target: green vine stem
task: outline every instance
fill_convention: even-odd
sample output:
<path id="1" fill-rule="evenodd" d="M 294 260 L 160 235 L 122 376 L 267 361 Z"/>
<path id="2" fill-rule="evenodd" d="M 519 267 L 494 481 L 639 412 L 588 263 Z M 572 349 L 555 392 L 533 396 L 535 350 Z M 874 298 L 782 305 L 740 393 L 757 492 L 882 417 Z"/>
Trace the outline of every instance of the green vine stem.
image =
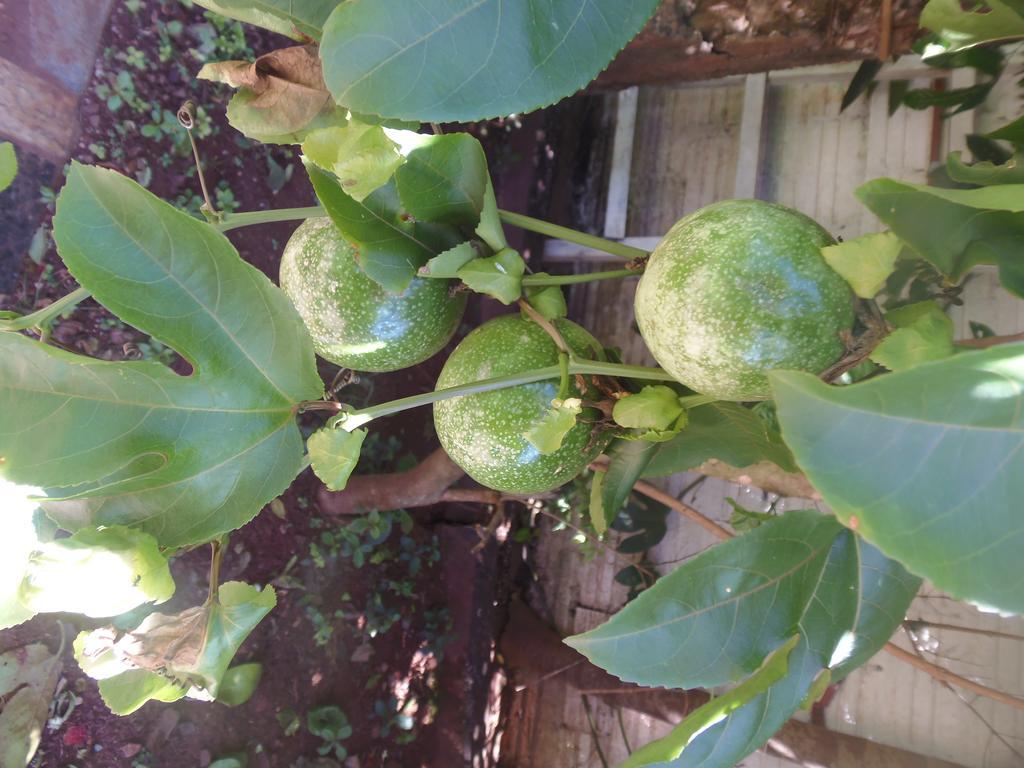
<path id="1" fill-rule="evenodd" d="M 602 251 L 626 260 L 643 260 L 649 257 L 649 252 L 619 242 L 588 234 L 528 216 L 499 209 L 499 216 L 504 223 L 541 234 L 566 240 L 587 247 Z M 313 207 L 274 209 L 233 213 L 222 212 L 218 223 L 213 224 L 222 232 L 245 226 L 267 223 L 312 218 L 326 215 L 325 210 L 320 206 Z M 630 270 L 615 276 L 623 276 L 633 271 Z M 539 284 L 560 284 L 558 283 L 534 283 Z"/>
<path id="2" fill-rule="evenodd" d="M 89 291 L 81 287 L 64 296 L 45 307 L 30 314 L 19 317 L 7 319 L 0 319 L 0 331 L 19 331 L 34 328 L 44 329 L 52 320 L 72 308 L 91 295 Z"/>
<path id="3" fill-rule="evenodd" d="M 584 233 L 565 227 L 524 215 L 503 210 L 499 210 L 499 216 L 503 223 L 540 234 L 569 241 L 585 247 L 592 248 L 626 260 L 645 259 L 650 256 L 649 252 L 623 243 Z"/>
<path id="4" fill-rule="evenodd" d="M 259 224 L 314 218 L 327 215 L 325 210 L 320 206 L 294 208 L 272 209 L 260 211 L 251 211 L 235 213 L 222 212 L 219 223 L 213 225 L 222 232 L 237 228 Z"/>
<path id="5" fill-rule="evenodd" d="M 374 419 L 417 407 L 452 398 L 491 391 L 553 379 L 560 379 L 563 368 L 558 364 L 520 373 L 486 379 L 471 383 L 420 394 L 348 412 L 339 425 L 350 432 Z M 568 374 L 597 375 L 655 381 L 675 381 L 672 377 L 660 368 L 628 365 L 589 360 L 580 360 L 568 358 Z"/>
<path id="6" fill-rule="evenodd" d="M 622 269 L 606 271 L 576 274 L 572 275 L 528 275 L 523 277 L 522 281 L 523 287 L 556 286 L 585 283 L 595 281 L 635 276 L 640 273 L 642 269 Z"/>

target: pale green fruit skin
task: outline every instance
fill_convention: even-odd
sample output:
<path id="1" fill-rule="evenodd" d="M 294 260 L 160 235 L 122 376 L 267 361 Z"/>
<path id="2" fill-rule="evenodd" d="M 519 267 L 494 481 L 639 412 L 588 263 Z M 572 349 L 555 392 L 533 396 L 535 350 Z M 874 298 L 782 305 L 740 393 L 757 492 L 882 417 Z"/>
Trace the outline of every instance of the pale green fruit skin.
<path id="1" fill-rule="evenodd" d="M 567 433 L 561 447 L 554 453 L 541 455 L 523 436 L 542 416 L 558 393 L 559 383 L 556 379 L 448 399 L 434 403 L 435 428 L 442 445 L 450 457 L 476 481 L 489 488 L 508 493 L 538 493 L 561 486 L 579 474 L 604 448 L 609 439 L 598 436 L 593 438 L 591 424 L 578 423 Z M 445 363 L 435 387 L 441 389 L 558 364 L 558 350 L 551 338 L 539 325 L 516 314 L 498 317 L 476 328 L 457 347 Z M 554 323 L 568 345 L 580 356 L 593 359 L 600 345 L 588 332 L 572 322 L 560 319 Z M 573 396 L 581 396 L 573 384 Z"/>
<path id="2" fill-rule="evenodd" d="M 807 216 L 785 207 L 756 200 L 730 200 L 707 206 L 679 221 L 653 251 L 636 291 L 635 312 L 640 332 L 657 363 L 678 381 L 700 393 L 724 400 L 745 401 L 770 398 L 771 391 L 766 372 L 775 369 L 792 369 L 820 373 L 845 353 L 840 333 L 853 327 L 853 295 L 847 283 L 824 261 L 819 249 L 835 242 L 828 232 Z"/>
<path id="3" fill-rule="evenodd" d="M 323 358 L 340 366 L 358 371 L 375 372 L 393 371 L 418 364 L 440 351 L 454 335 L 465 310 L 466 295 L 449 296 L 450 280 L 415 278 L 402 295 L 391 294 L 363 273 L 355 261 L 355 251 L 328 218 L 307 219 L 297 228 L 285 247 L 280 266 L 280 285 L 295 305 L 312 337 L 315 351 Z"/>

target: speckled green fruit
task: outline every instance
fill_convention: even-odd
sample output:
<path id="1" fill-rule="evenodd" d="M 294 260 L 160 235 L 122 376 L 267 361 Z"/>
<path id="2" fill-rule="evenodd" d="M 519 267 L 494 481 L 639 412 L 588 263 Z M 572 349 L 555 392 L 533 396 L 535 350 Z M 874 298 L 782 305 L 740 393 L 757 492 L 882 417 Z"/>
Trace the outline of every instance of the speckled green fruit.
<path id="1" fill-rule="evenodd" d="M 580 473 L 601 451 L 608 439 L 593 434 L 591 424 L 577 423 L 567 434 L 557 452 L 543 455 L 522 437 L 546 411 L 558 393 L 558 379 L 546 381 L 448 399 L 434 404 L 435 427 L 442 445 L 451 458 L 475 480 L 487 487 L 509 493 L 539 493 L 562 485 Z M 558 352 L 554 342 L 540 326 L 516 314 L 498 317 L 475 329 L 456 348 L 446 362 L 436 384 L 440 389 L 558 364 Z M 555 325 L 569 346 L 582 357 L 593 359 L 601 345 L 586 331 L 568 320 L 556 320 Z M 574 386 L 572 395 L 581 396 Z"/>
<path id="2" fill-rule="evenodd" d="M 834 242 L 829 233 L 807 216 L 785 207 L 756 200 L 731 200 L 710 205 L 680 220 L 654 249 L 636 291 L 635 310 L 640 332 L 655 359 L 669 374 L 695 391 L 725 400 L 743 401 L 770 398 L 771 392 L 766 373 L 773 369 L 792 369 L 820 373 L 844 354 L 840 333 L 853 327 L 853 294 L 844 280 L 827 265 L 819 249 Z"/>
<path id="3" fill-rule="evenodd" d="M 466 298 L 464 294 L 449 296 L 450 281 L 416 278 L 402 294 L 391 294 L 364 274 L 357 265 L 354 250 L 328 218 L 308 219 L 297 228 L 285 247 L 280 266 L 280 285 L 295 305 L 311 335 L 316 353 L 337 365 L 359 371 L 378 372 L 397 370 L 417 364 L 437 353 L 452 337 L 465 310 Z"/>

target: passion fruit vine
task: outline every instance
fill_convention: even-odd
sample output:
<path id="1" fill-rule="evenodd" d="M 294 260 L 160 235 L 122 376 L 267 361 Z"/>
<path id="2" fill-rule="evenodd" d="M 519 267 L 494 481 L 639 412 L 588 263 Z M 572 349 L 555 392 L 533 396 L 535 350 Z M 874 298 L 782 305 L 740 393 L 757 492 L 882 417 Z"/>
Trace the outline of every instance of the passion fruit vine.
<path id="1" fill-rule="evenodd" d="M 772 396 L 766 373 L 773 369 L 791 369 L 819 373 L 842 356 L 845 348 L 840 334 L 853 328 L 853 295 L 845 280 L 828 266 L 821 254 L 821 247 L 835 243 L 830 234 L 809 217 L 786 207 L 755 200 L 728 200 L 705 207 L 679 221 L 652 252 L 635 294 L 635 313 L 641 334 L 657 363 L 680 382 L 698 392 L 724 400 L 744 401 L 765 399 Z"/>
<path id="2" fill-rule="evenodd" d="M 605 447 L 609 438 L 595 433 L 586 409 L 574 427 L 566 434 L 559 450 L 543 455 L 523 436 L 548 410 L 559 389 L 558 378 L 439 401 L 434 404 L 435 429 L 443 447 L 454 462 L 485 487 L 508 493 L 538 493 L 560 486 L 580 473 Z M 558 347 L 541 326 L 518 315 L 505 315 L 489 321 L 468 334 L 447 359 L 435 387 L 441 389 L 558 364 Z M 553 323 L 573 352 L 586 359 L 599 355 L 601 346 L 584 328 L 561 318 Z M 571 397 L 584 397 L 573 381 Z"/>
<path id="3" fill-rule="evenodd" d="M 466 294 L 450 297 L 448 280 L 415 278 L 402 294 L 391 294 L 363 273 L 355 260 L 355 251 L 328 218 L 312 218 L 298 227 L 285 247 L 280 266 L 280 285 L 295 305 L 310 333 L 316 353 L 337 365 L 359 371 L 380 372 L 397 370 L 417 364 L 437 353 L 452 338 L 466 307 Z"/>

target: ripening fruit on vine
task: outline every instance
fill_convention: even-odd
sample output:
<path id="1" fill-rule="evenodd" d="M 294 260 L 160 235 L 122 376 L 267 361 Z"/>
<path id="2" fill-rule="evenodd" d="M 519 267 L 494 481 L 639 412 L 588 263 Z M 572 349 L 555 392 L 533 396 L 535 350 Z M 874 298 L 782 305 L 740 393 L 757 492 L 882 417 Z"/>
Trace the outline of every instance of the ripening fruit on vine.
<path id="1" fill-rule="evenodd" d="M 355 260 L 355 251 L 328 218 L 309 219 L 297 228 L 285 247 L 280 266 L 280 285 L 295 305 L 311 335 L 316 353 L 337 365 L 359 371 L 380 372 L 397 370 L 417 364 L 437 353 L 450 340 L 458 326 L 466 306 L 465 294 L 450 296 L 448 280 L 415 278 L 401 294 L 391 294 L 363 273 Z"/>
<path id="2" fill-rule="evenodd" d="M 807 216 L 785 207 L 756 200 L 731 200 L 710 205 L 678 221 L 653 251 L 637 289 L 634 307 L 640 332 L 655 359 L 668 373 L 693 390 L 725 400 L 745 401 L 769 398 L 772 393 L 765 373 L 773 369 L 791 369 L 820 373 L 846 352 L 840 333 L 853 328 L 853 294 L 845 281 L 825 263 L 819 249 L 835 242 L 828 232 Z"/>
<path id="3" fill-rule="evenodd" d="M 580 421 L 567 433 L 559 450 L 542 455 L 523 435 L 541 418 L 559 392 L 558 378 L 444 400 L 434 403 L 435 428 L 444 449 L 455 462 L 480 484 L 507 493 L 538 493 L 560 486 L 576 476 L 603 450 L 609 438 L 594 432 L 593 425 L 583 419 L 595 417 L 585 409 Z M 473 330 L 455 349 L 444 365 L 435 388 L 440 389 L 549 366 L 558 363 L 558 350 L 551 338 L 539 325 L 516 314 L 498 317 Z M 554 323 L 569 347 L 581 357 L 593 359 L 602 347 L 584 328 L 561 318 Z M 585 396 L 573 384 L 571 397 Z"/>

